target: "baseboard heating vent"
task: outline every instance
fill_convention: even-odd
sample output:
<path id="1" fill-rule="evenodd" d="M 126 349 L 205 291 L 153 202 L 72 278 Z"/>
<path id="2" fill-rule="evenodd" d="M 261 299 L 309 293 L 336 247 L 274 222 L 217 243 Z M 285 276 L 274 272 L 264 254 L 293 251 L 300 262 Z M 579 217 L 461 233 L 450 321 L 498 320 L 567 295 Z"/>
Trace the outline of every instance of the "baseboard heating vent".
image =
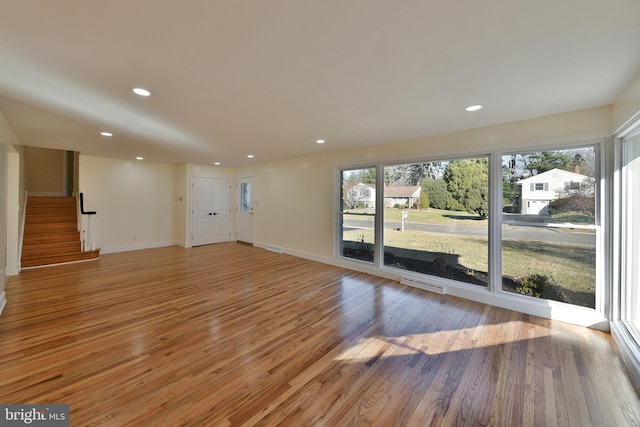
<path id="1" fill-rule="evenodd" d="M 264 246 L 265 250 L 266 250 L 282 254 L 283 253 L 283 249 L 279 247 L 269 246 Z"/>
<path id="2" fill-rule="evenodd" d="M 447 292 L 445 286 L 430 283 L 424 280 L 405 276 L 401 276 L 400 284 L 403 284 L 416 287 L 425 290 L 429 291 L 443 295 Z"/>

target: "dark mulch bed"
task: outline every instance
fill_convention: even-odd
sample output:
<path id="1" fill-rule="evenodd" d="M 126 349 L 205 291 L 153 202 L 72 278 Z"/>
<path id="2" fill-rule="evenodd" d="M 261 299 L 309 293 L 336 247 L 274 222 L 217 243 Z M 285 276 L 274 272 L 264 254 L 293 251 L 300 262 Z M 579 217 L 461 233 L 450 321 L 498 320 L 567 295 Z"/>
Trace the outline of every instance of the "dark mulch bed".
<path id="1" fill-rule="evenodd" d="M 450 254 L 432 254 L 433 259 L 425 259 L 424 253 L 414 257 L 401 256 L 391 251 L 386 251 L 384 255 L 384 265 L 424 274 L 445 278 L 485 287 L 488 286 L 488 273 L 462 268 L 454 263 Z M 595 293 L 571 291 L 556 284 L 547 284 L 541 298 L 548 299 L 591 308 L 595 308 Z M 355 247 L 343 247 L 343 256 L 373 263 L 373 250 L 362 244 Z M 504 291 L 516 293 L 520 284 L 516 278 L 503 277 L 502 283 Z M 403 249 L 396 252 L 400 253 L 408 251 Z"/>

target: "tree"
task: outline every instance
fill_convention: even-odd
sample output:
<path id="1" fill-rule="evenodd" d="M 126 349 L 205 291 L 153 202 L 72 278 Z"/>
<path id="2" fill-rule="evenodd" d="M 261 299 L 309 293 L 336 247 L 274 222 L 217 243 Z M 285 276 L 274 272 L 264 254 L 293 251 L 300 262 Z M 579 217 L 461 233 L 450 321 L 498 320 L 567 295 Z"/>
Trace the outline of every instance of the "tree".
<path id="1" fill-rule="evenodd" d="M 444 179 L 424 179 L 422 182 L 422 186 L 423 192 L 429 196 L 429 206 L 435 209 L 443 209 L 443 210 L 447 208 L 447 200 L 448 196 L 447 189 L 447 185 Z"/>
<path id="2" fill-rule="evenodd" d="M 505 211 L 514 212 L 518 212 L 520 203 L 520 194 L 521 186 L 517 184 L 518 179 L 512 167 L 503 164 L 502 171 L 502 200 Z M 509 165 L 514 164 L 510 160 Z"/>
<path id="3" fill-rule="evenodd" d="M 429 194 L 423 191 L 420 194 L 418 206 L 419 209 L 425 209 L 429 208 L 430 204 Z"/>
<path id="4" fill-rule="evenodd" d="M 573 170 L 572 164 L 573 164 L 571 156 L 567 151 L 545 151 L 543 152 L 538 152 L 527 155 L 525 161 L 526 167 L 531 173 L 531 175 L 536 175 L 556 168 L 566 170 Z"/>
<path id="5" fill-rule="evenodd" d="M 398 165 L 393 165 L 385 167 L 385 184 L 392 186 L 414 186 L 419 184 L 423 178 L 436 179 L 442 178 L 444 172 L 446 168 L 446 162 L 430 162 L 428 163 L 418 163 Z"/>
<path id="6" fill-rule="evenodd" d="M 371 184 L 375 184 L 376 170 L 374 167 L 369 169 L 351 170 L 343 172 L 343 184 L 347 184 L 349 183 L 353 184 L 362 183 Z"/>
<path id="7" fill-rule="evenodd" d="M 390 186 L 410 186 L 417 185 L 421 178 L 423 173 L 423 164 L 414 164 L 394 165 L 385 167 L 385 183 Z"/>
<path id="8" fill-rule="evenodd" d="M 595 215 L 595 205 L 596 183 L 595 178 L 587 177 L 575 186 L 570 186 L 563 190 L 557 193 L 557 199 L 550 203 L 550 208 L 555 212 L 579 212 L 588 215 L 593 218 Z"/>
<path id="9" fill-rule="evenodd" d="M 475 213 L 486 219 L 488 215 L 488 158 L 476 158 L 474 159 L 455 160 L 450 162 L 444 176 L 450 198 L 448 202 L 449 208 L 454 208 L 454 210 L 464 210 L 470 213 Z"/>
<path id="10" fill-rule="evenodd" d="M 374 169 L 365 169 L 367 170 L 363 170 L 361 175 L 359 181 L 360 182 L 367 184 L 374 184 L 375 186 L 376 180 L 376 170 Z"/>
<path id="11" fill-rule="evenodd" d="M 354 209 L 364 207 L 370 199 L 371 195 L 371 189 L 363 184 L 357 184 L 347 188 L 345 194 L 345 207 L 348 209 Z"/>

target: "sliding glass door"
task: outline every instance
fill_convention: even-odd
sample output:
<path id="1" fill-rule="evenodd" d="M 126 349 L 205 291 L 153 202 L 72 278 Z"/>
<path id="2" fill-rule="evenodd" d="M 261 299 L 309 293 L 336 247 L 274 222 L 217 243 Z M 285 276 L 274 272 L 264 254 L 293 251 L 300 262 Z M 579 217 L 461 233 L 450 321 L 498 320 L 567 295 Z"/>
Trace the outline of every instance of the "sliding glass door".
<path id="1" fill-rule="evenodd" d="M 621 309 L 622 319 L 637 342 L 640 343 L 640 204 L 640 132 L 623 141 L 622 190 L 621 194 L 622 208 L 622 222 L 621 226 L 622 246 L 622 288 Z"/>

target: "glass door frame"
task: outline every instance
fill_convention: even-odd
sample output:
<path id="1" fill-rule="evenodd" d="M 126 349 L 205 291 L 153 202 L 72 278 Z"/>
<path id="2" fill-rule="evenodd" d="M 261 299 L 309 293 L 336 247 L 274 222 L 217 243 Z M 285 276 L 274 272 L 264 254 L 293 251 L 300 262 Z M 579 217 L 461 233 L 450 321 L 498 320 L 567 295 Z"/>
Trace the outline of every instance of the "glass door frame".
<path id="1" fill-rule="evenodd" d="M 611 267 L 607 277 L 611 282 L 610 291 L 608 296 L 610 303 L 607 308 L 610 321 L 610 330 L 614 341 L 617 345 L 619 352 L 636 384 L 640 384 L 640 343 L 634 336 L 623 318 L 624 278 L 624 267 L 623 252 L 624 239 L 622 235 L 623 229 L 622 225 L 624 220 L 623 209 L 623 145 L 624 140 L 640 132 L 640 111 L 635 116 L 618 129 L 614 134 L 613 144 L 610 144 L 613 158 L 609 187 L 612 193 L 610 210 L 611 218 L 608 229 L 611 233 L 609 257 L 606 264 Z"/>

